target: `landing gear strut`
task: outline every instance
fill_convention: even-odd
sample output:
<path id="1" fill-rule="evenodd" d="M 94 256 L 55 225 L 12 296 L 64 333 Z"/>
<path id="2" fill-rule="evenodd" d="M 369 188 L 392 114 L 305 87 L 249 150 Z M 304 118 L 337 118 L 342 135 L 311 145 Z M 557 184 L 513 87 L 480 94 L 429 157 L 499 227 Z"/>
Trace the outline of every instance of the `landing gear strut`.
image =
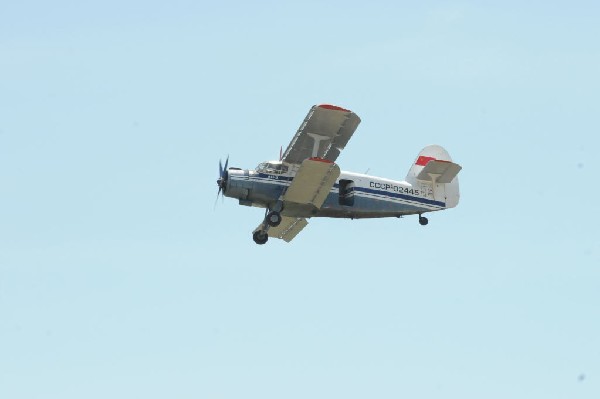
<path id="1" fill-rule="evenodd" d="M 419 215 L 419 224 L 423 226 L 427 225 L 428 223 L 428 219 L 425 217 L 421 215 Z"/>
<path id="2" fill-rule="evenodd" d="M 261 245 L 265 244 L 268 240 L 268 234 L 266 231 L 262 230 L 258 230 L 253 233 L 253 239 L 255 243 Z"/>
<path id="3" fill-rule="evenodd" d="M 282 202 L 278 201 L 272 208 L 267 207 L 265 210 L 265 216 L 264 220 L 261 224 L 253 233 L 253 239 L 255 243 L 261 245 L 265 244 L 268 240 L 268 232 L 271 227 L 275 227 L 279 226 L 282 221 L 282 217 L 280 212 L 282 211 Z"/>

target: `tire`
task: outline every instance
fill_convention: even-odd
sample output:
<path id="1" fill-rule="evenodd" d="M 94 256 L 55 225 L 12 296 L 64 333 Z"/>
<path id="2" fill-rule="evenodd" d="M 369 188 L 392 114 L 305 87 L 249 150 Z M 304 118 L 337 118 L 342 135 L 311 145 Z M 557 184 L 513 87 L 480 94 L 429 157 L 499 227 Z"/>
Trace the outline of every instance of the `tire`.
<path id="1" fill-rule="evenodd" d="M 276 227 L 281 223 L 282 219 L 280 213 L 275 211 L 270 211 L 272 212 L 269 212 L 266 218 L 267 223 L 272 227 Z"/>
<path id="2" fill-rule="evenodd" d="M 421 216 L 420 215 L 419 220 L 420 225 L 424 226 L 428 224 L 428 219 L 425 217 Z"/>
<path id="3" fill-rule="evenodd" d="M 261 245 L 265 244 L 268 240 L 268 235 L 265 231 L 259 230 L 253 233 L 253 239 L 256 244 Z"/>

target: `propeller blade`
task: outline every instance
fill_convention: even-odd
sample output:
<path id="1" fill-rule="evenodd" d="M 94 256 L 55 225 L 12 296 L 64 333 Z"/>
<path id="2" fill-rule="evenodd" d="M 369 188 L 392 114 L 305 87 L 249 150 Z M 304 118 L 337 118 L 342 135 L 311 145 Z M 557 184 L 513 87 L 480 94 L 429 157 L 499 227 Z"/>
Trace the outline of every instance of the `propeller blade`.
<path id="1" fill-rule="evenodd" d="M 223 200 L 224 198 L 224 193 L 226 186 L 228 178 L 228 170 L 227 172 L 228 166 L 229 156 L 228 154 L 224 167 L 221 160 L 219 160 L 219 177 L 217 181 L 217 184 L 219 188 L 218 191 L 217 196 L 214 207 L 216 208 L 216 205 L 218 201 L 219 196 L 222 196 Z"/>
<path id="2" fill-rule="evenodd" d="M 222 190 L 220 186 L 214 203 L 213 209 L 216 209 L 217 202 Z"/>
<path id="3" fill-rule="evenodd" d="M 223 172 L 226 172 L 228 167 L 228 164 L 229 156 L 228 154 L 225 164 L 225 166 L 221 173 L 221 177 L 223 174 Z"/>

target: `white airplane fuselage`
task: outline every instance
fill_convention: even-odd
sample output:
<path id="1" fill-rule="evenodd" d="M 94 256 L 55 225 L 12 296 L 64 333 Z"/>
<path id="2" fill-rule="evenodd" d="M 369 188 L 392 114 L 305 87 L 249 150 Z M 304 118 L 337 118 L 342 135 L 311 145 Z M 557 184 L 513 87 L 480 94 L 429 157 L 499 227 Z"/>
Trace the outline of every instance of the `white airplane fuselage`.
<path id="1" fill-rule="evenodd" d="M 342 171 L 320 208 L 282 209 L 282 216 L 304 217 L 367 218 L 397 217 L 440 210 L 456 206 L 457 202 L 452 195 L 448 198 L 444 184 L 434 184 L 430 182 L 416 182 L 399 181 L 362 174 Z M 282 197 L 294 178 L 296 170 L 291 167 L 283 172 L 274 168 L 259 167 L 255 170 L 249 169 L 229 168 L 227 181 L 223 191 L 225 196 L 238 199 L 241 205 L 253 206 L 270 209 Z M 273 161 L 261 164 L 280 167 L 281 162 Z"/>

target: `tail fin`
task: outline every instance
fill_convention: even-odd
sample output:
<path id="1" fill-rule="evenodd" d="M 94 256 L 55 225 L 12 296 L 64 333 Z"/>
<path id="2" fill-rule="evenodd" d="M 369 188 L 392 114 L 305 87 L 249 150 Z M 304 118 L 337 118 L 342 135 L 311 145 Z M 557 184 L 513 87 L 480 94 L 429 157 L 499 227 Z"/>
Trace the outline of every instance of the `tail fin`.
<path id="1" fill-rule="evenodd" d="M 406 177 L 406 181 L 428 193 L 428 196 L 439 201 L 445 202 L 448 209 L 454 207 L 458 204 L 460 196 L 457 174 L 461 170 L 461 166 L 453 162 L 447 151 L 442 147 L 438 145 L 431 145 L 424 148 L 418 155 L 415 161 L 411 167 Z"/>

